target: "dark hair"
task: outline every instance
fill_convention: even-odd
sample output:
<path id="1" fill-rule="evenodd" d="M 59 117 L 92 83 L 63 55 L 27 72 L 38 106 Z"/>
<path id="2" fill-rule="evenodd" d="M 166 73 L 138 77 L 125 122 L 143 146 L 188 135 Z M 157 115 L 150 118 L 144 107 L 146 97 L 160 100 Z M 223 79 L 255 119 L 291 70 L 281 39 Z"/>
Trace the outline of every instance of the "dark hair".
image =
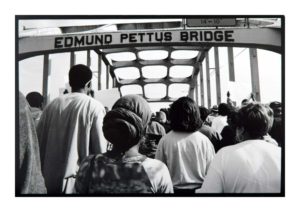
<path id="1" fill-rule="evenodd" d="M 29 92 L 31 93 L 27 94 L 26 99 L 31 107 L 35 107 L 40 108 L 42 107 L 43 100 L 43 96 L 38 92 Z"/>
<path id="2" fill-rule="evenodd" d="M 270 103 L 270 107 L 273 111 L 274 112 L 274 116 L 276 116 L 276 117 L 281 115 L 282 107 L 280 102 L 275 101 Z"/>
<path id="3" fill-rule="evenodd" d="M 218 111 L 219 115 L 224 116 L 228 115 L 229 111 L 230 111 L 229 106 L 225 103 L 221 103 L 218 107 Z"/>
<path id="4" fill-rule="evenodd" d="M 237 123 L 237 127 L 243 127 L 250 137 L 250 138 L 255 139 L 260 138 L 268 133 L 268 132 L 271 128 L 273 123 L 273 112 L 269 106 L 258 103 L 249 103 L 249 104 L 241 108 L 238 112 L 237 119 L 238 117 Z"/>
<path id="5" fill-rule="evenodd" d="M 227 122 L 230 127 L 236 127 L 238 120 L 238 111 L 233 109 L 229 111 L 227 118 Z"/>
<path id="6" fill-rule="evenodd" d="M 84 87 L 88 81 L 89 82 L 92 78 L 92 72 L 89 67 L 88 67 L 85 65 L 80 64 L 72 66 L 69 72 L 69 83 L 73 90 L 74 89 L 79 89 L 84 88 Z"/>
<path id="7" fill-rule="evenodd" d="M 171 105 L 170 113 L 171 129 L 175 131 L 190 132 L 194 132 L 198 130 L 202 125 L 203 122 L 200 118 L 200 114 L 198 106 L 195 103 L 191 98 L 187 97 L 182 97 L 177 100 Z"/>
<path id="8" fill-rule="evenodd" d="M 247 99 L 243 99 L 241 103 L 242 106 L 249 104 L 249 100 Z"/>
<path id="9" fill-rule="evenodd" d="M 199 107 L 200 117 L 202 121 L 205 121 L 207 117 L 209 114 L 209 110 L 206 108 L 202 106 Z"/>

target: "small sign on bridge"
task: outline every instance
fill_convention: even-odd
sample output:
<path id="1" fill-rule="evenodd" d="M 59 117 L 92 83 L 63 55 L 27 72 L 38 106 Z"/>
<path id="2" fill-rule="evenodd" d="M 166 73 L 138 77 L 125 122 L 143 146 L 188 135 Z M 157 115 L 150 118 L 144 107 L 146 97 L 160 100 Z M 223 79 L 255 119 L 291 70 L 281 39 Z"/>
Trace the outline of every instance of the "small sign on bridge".
<path id="1" fill-rule="evenodd" d="M 234 18 L 199 18 L 188 18 L 190 19 L 186 19 L 187 26 L 190 27 L 216 27 L 235 26 L 236 24 L 236 19 Z"/>

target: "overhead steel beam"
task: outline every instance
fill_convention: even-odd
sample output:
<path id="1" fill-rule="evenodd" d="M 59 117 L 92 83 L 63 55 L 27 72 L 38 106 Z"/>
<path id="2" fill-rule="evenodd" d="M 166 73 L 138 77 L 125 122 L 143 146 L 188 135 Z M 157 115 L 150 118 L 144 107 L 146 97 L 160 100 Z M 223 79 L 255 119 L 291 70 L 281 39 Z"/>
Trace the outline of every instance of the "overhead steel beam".
<path id="1" fill-rule="evenodd" d="M 117 85 L 123 85 L 136 84 L 143 85 L 151 83 L 162 83 L 167 85 L 175 83 L 185 83 L 193 85 L 191 78 L 192 77 L 187 77 L 189 78 L 168 78 L 150 79 L 144 79 L 138 78 L 140 79 L 126 80 L 121 80 L 117 81 Z"/>

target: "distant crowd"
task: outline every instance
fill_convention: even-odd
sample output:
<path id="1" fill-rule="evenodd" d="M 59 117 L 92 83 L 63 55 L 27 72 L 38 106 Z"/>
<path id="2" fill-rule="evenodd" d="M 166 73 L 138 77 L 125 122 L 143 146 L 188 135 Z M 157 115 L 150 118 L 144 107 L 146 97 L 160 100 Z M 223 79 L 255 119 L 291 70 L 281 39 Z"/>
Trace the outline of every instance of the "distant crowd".
<path id="1" fill-rule="evenodd" d="M 227 102 L 216 105 L 209 109 L 198 105 L 190 97 L 181 97 L 171 104 L 169 108 L 164 108 L 153 114 L 147 101 L 138 95 L 126 95 L 117 100 L 110 110 L 94 99 L 91 87 L 92 72 L 86 65 L 74 65 L 69 72 L 69 82 L 72 90 L 55 99 L 44 108 L 43 97 L 37 92 L 31 92 L 26 97 L 19 92 L 19 129 L 17 143 L 17 151 L 16 194 L 79 195 L 131 194 L 160 194 L 195 195 L 199 193 L 278 193 L 282 192 L 281 177 L 281 149 L 284 145 L 284 136 L 281 103 L 276 101 L 266 104 L 257 103 L 253 95 L 242 101 L 238 108 L 228 94 Z"/>

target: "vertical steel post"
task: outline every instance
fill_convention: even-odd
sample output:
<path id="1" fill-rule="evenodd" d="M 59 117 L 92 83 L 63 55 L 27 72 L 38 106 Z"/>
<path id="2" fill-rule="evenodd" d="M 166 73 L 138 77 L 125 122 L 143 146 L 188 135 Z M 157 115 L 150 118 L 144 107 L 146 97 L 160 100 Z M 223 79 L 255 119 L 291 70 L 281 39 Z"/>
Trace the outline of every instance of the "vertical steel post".
<path id="1" fill-rule="evenodd" d="M 229 47 L 227 48 L 228 52 L 228 60 L 229 76 L 229 81 L 230 81 L 234 82 L 235 80 L 234 62 L 233 49 L 232 47 Z"/>
<path id="2" fill-rule="evenodd" d="M 196 83 L 195 90 L 196 102 L 198 106 L 199 104 L 199 93 L 198 89 L 199 83 L 199 72 L 196 77 Z"/>
<path id="3" fill-rule="evenodd" d="M 70 54 L 70 67 L 74 66 L 76 62 L 76 56 L 74 51 L 71 51 Z"/>
<path id="4" fill-rule="evenodd" d="M 102 84 L 101 81 L 102 67 L 102 55 L 100 54 L 98 54 L 98 90 L 101 90 L 102 89 L 102 85 L 101 87 Z"/>
<path id="5" fill-rule="evenodd" d="M 216 90 L 217 104 L 219 105 L 221 102 L 221 92 L 220 75 L 219 58 L 219 54 L 218 47 L 214 47 L 214 54 L 215 66 L 216 82 Z"/>
<path id="6" fill-rule="evenodd" d="M 209 60 L 209 56 L 208 52 L 205 53 L 206 61 L 206 72 L 207 88 L 207 94 L 208 108 L 211 108 L 211 96 L 210 81 L 210 71 Z"/>
<path id="7" fill-rule="evenodd" d="M 90 50 L 87 50 L 87 66 L 90 67 L 91 65 L 91 57 L 90 52 L 91 54 Z"/>
<path id="8" fill-rule="evenodd" d="M 260 90 L 259 74 L 258 63 L 257 53 L 257 49 L 253 48 L 249 48 L 250 61 L 251 73 L 252 92 L 253 93 L 256 100 L 256 101 L 260 102 L 261 101 Z"/>
<path id="9" fill-rule="evenodd" d="M 109 76 L 110 66 L 109 65 L 105 66 L 107 67 L 106 72 L 106 89 L 109 89 Z"/>
<path id="10" fill-rule="evenodd" d="M 51 60 L 49 58 L 49 54 L 45 54 L 44 56 L 43 65 L 43 90 L 42 90 L 44 102 L 44 106 L 45 106 L 49 103 L 50 99 L 50 94 L 49 92 L 50 88 L 49 84 L 51 72 Z"/>
<path id="11" fill-rule="evenodd" d="M 199 69 L 200 75 L 199 73 L 200 77 L 200 89 L 201 101 L 201 105 L 203 106 L 205 105 L 204 92 L 204 87 L 203 72 L 203 67 L 201 62 L 199 65 Z"/>

